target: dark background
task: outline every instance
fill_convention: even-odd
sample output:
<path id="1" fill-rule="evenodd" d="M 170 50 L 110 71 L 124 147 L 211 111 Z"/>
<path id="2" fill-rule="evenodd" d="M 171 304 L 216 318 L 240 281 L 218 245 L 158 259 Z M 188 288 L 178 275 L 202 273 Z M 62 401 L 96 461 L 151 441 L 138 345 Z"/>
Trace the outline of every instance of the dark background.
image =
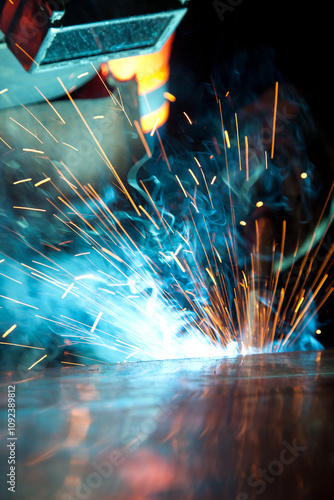
<path id="1" fill-rule="evenodd" d="M 212 0 L 191 0 L 187 14 L 177 31 L 172 58 L 173 67 L 172 84 L 179 84 L 186 69 L 189 78 L 188 85 L 183 87 L 184 92 L 181 100 L 191 108 L 192 96 L 196 86 L 203 81 L 210 81 L 210 75 L 232 55 L 245 48 L 256 47 L 273 47 L 277 57 L 277 66 L 285 76 L 293 81 L 310 105 L 314 114 L 330 127 L 332 120 L 333 105 L 332 90 L 332 57 L 333 39 L 332 34 L 333 26 L 328 5 L 323 2 L 308 3 L 300 0 L 283 1 L 239 0 L 239 5 L 222 14 L 225 19 L 221 20 Z M 193 89 L 188 88 L 192 80 Z M 228 0 L 222 2 L 229 6 Z"/>
<path id="2" fill-rule="evenodd" d="M 223 2 L 232 9 L 224 12 L 218 7 L 219 3 L 209 0 L 191 0 L 187 14 L 177 31 L 171 59 L 171 92 L 176 94 L 178 98 L 171 111 L 169 126 L 171 132 L 177 133 L 178 117 L 185 110 L 192 118 L 197 114 L 201 95 L 200 88 L 210 83 L 213 76 L 220 98 L 228 90 L 236 93 L 233 80 L 228 70 L 230 60 L 240 53 L 252 53 L 254 49 L 258 55 L 273 50 L 277 75 L 263 75 L 263 80 L 270 86 L 274 85 L 276 77 L 291 82 L 308 104 L 318 131 L 318 137 L 315 143 L 317 168 L 321 171 L 324 186 L 328 187 L 332 184 L 334 159 L 332 118 L 334 109 L 333 100 L 332 68 L 333 28 L 328 4 L 321 2 L 308 3 L 300 0 L 285 1 L 241 0 L 236 7 L 236 2 Z M 323 307 L 319 316 L 322 334 L 316 337 L 326 347 L 334 347 L 333 322 L 334 300 L 332 296 Z M 326 237 L 327 245 L 334 241 L 333 226 Z M 244 67 L 248 64 L 251 72 L 252 68 L 252 60 L 242 62 Z M 323 203 L 325 199 L 319 199 L 319 203 Z"/>

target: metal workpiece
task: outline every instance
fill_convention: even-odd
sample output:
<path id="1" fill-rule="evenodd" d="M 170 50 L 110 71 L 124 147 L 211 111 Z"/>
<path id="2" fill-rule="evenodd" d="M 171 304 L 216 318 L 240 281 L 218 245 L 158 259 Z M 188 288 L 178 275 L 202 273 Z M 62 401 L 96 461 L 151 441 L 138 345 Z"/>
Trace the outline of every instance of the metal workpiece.
<path id="1" fill-rule="evenodd" d="M 37 369 L 1 373 L 1 393 L 4 398 L 9 383 L 16 386 L 17 424 L 17 499 L 56 500 L 91 498 L 101 500 L 166 499 L 247 500 L 255 498 L 297 500 L 329 499 L 332 466 L 334 361 L 333 352 L 312 351 L 244 356 L 227 359 L 192 359 L 126 363 L 114 365 L 66 366 L 45 370 Z M 2 446 L 1 451 L 3 459 L 7 449 Z M 1 420 L 5 420 L 5 411 L 1 410 Z"/>

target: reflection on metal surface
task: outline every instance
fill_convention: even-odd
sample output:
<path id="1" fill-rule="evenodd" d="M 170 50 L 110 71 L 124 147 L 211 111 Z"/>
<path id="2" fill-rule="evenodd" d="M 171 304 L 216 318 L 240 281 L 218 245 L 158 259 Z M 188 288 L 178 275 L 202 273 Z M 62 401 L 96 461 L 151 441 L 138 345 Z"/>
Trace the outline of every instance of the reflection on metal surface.
<path id="1" fill-rule="evenodd" d="M 256 355 L 224 360 L 202 359 L 139 363 L 30 371 L 36 377 L 19 384 L 26 374 L 22 372 L 2 373 L 2 394 L 9 380 L 17 382 L 18 482 L 16 498 L 71 500 L 92 498 L 101 500 L 198 499 L 302 499 L 329 498 L 333 452 L 334 426 L 332 420 L 334 405 L 333 401 L 334 357 L 332 352 L 297 352 L 272 355 Z"/>

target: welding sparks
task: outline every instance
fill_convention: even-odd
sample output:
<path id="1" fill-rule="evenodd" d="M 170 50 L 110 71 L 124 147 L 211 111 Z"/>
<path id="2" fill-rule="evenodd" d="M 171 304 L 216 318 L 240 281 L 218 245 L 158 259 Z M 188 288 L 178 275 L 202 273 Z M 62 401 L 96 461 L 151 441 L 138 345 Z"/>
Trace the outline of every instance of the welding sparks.
<path id="1" fill-rule="evenodd" d="M 41 350 L 45 350 L 44 348 L 40 347 L 27 345 L 12 343 L 4 342 L 0 342 L 0 344 L 8 346 L 22 347 L 25 348 Z"/>
<path id="2" fill-rule="evenodd" d="M 95 320 L 93 325 L 90 331 L 92 333 L 94 332 L 102 316 L 102 312 L 100 312 Z"/>
<path id="3" fill-rule="evenodd" d="M 185 197 L 187 198 L 188 197 L 187 193 L 184 188 L 182 183 L 177 175 L 175 175 L 175 177 L 181 188 Z"/>
<path id="4" fill-rule="evenodd" d="M 249 137 L 245 136 L 245 151 L 246 169 L 246 179 L 248 182 L 249 178 L 249 147 L 248 138 Z"/>
<path id="5" fill-rule="evenodd" d="M 7 331 L 6 330 L 2 336 L 2 338 L 4 338 L 8 336 L 17 326 L 17 324 L 12 325 Z"/>
<path id="6" fill-rule="evenodd" d="M 27 179 L 23 179 L 13 182 L 13 185 L 17 185 L 18 184 L 27 182 L 32 181 L 32 178 L 25 178 Z"/>
<path id="7" fill-rule="evenodd" d="M 42 144 L 44 144 L 43 143 L 39 137 L 24 126 L 11 117 L 8 118 L 12 121 L 28 133 L 32 136 L 38 141 Z"/>
<path id="8" fill-rule="evenodd" d="M 29 367 L 28 370 L 30 370 L 34 367 L 40 362 L 47 357 L 47 354 L 45 355 L 38 360 Z"/>
<path id="9" fill-rule="evenodd" d="M 152 138 L 156 130 L 160 120 L 160 117 L 158 117 L 150 134 L 150 135 Z"/>
<path id="10" fill-rule="evenodd" d="M 12 149 L 5 140 L 1 137 L 0 138 L 0 139 L 3 143 L 4 144 L 10 149 Z"/>
<path id="11" fill-rule="evenodd" d="M 200 163 L 196 157 L 194 157 L 194 159 L 197 164 L 199 168 L 203 168 L 202 167 Z"/>
<path id="12" fill-rule="evenodd" d="M 51 178 L 49 177 L 46 178 L 34 184 L 34 187 L 38 187 L 47 182 L 51 181 Z"/>
<path id="13" fill-rule="evenodd" d="M 61 361 L 61 363 L 69 365 L 80 366 L 86 366 L 83 364 L 75 363 L 73 362 Z"/>
<path id="14" fill-rule="evenodd" d="M 12 298 L 6 296 L 0 295 L 0 297 L 10 301 L 19 304 L 17 305 L 22 305 L 27 307 L 32 308 L 37 310 L 38 308 L 38 307 L 25 303 L 22 302 Z"/>
<path id="15" fill-rule="evenodd" d="M 61 121 L 62 124 L 64 124 L 66 123 L 62 117 L 56 109 L 52 104 L 40 90 L 35 85 L 35 88 L 38 92 L 48 104 L 50 107 L 58 117 Z"/>
<path id="16" fill-rule="evenodd" d="M 30 207 L 13 206 L 14 209 L 25 210 L 40 212 L 46 212 L 46 209 L 42 209 Z"/>
<path id="17" fill-rule="evenodd" d="M 275 140 L 276 124 L 277 109 L 278 97 L 278 82 L 276 82 L 275 87 L 275 93 L 274 112 L 273 118 L 272 133 L 272 138 L 271 155 L 271 159 L 273 159 L 274 155 Z"/>
<path id="18" fill-rule="evenodd" d="M 188 169 L 188 170 L 195 181 L 196 184 L 199 185 L 199 182 L 195 175 L 191 169 Z"/>
<path id="19" fill-rule="evenodd" d="M 144 135 L 140 126 L 140 125 L 136 119 L 134 122 L 135 127 L 141 140 L 147 154 L 150 159 L 152 156 L 152 154 L 149 147 Z"/>
<path id="20" fill-rule="evenodd" d="M 71 290 L 73 288 L 74 284 L 74 282 L 72 282 L 68 288 L 66 290 L 62 296 L 61 299 L 64 299 Z"/>
<path id="21" fill-rule="evenodd" d="M 23 151 L 26 152 L 31 152 L 39 154 L 45 154 L 44 151 L 33 149 L 27 148 L 23 148 Z"/>
<path id="22" fill-rule="evenodd" d="M 272 255 L 266 256 L 271 271 L 262 272 L 260 222 L 251 217 L 264 211 L 254 209 L 271 205 L 266 193 L 251 190 L 255 181 L 263 175 L 274 176 L 274 169 L 268 170 L 267 152 L 262 150 L 255 154 L 256 139 L 250 131 L 243 128 L 243 114 L 232 114 L 226 130 L 223 119 L 223 107 L 215 91 L 221 119 L 220 139 L 215 137 L 205 145 L 205 151 L 195 148 L 190 154 L 190 159 L 180 170 L 166 145 L 166 151 L 158 130 L 158 118 L 150 134 L 155 137 L 159 156 L 154 156 L 138 121 L 134 121 L 133 134 L 141 140 L 146 152 L 144 168 L 132 178 L 131 190 L 118 174 L 87 122 L 103 119 L 104 115 L 84 117 L 63 83 L 58 79 L 78 115 L 94 141 L 98 155 L 115 177 L 115 182 L 99 191 L 98 183 L 81 183 L 71 166 L 55 159 L 39 158 L 52 164 L 53 173 L 32 184 L 45 187 L 34 191 L 31 184 L 16 190 L 16 194 L 29 189 L 41 197 L 48 191 L 48 214 L 40 219 L 50 216 L 61 226 L 50 238 L 42 236 L 32 251 L 38 252 L 38 260 L 30 260 L 19 268 L 26 279 L 45 284 L 45 301 L 50 297 L 50 303 L 39 316 L 33 311 L 34 317 L 61 331 L 63 346 L 80 344 L 86 348 L 107 350 L 122 360 L 159 358 L 209 354 L 226 355 L 232 345 L 237 344 L 236 352 L 274 352 L 291 347 L 313 313 L 313 301 L 323 289 L 320 305 L 333 291 L 328 272 L 331 257 L 326 258 L 310 287 L 305 276 L 309 277 L 315 252 L 310 249 L 296 281 L 293 268 L 287 271 L 288 280 L 281 282 L 287 250 L 285 240 L 289 227 L 284 220 L 280 236 L 276 230 L 272 246 Z M 20 213 L 20 229 L 7 229 L 18 238 L 25 237 L 25 229 L 28 223 Z M 39 309 L 34 305 L 1 296 L 5 300 L 34 309 Z M 15 205 L 13 209 L 42 212 L 46 209 Z M 278 84 L 276 82 L 273 127 L 276 123 Z M 12 120 L 42 144 L 35 132 Z M 79 152 L 75 146 L 62 142 L 60 146 L 63 155 L 67 151 L 62 145 Z M 67 297 L 61 304 L 62 315 L 51 304 Z M 56 176 L 67 184 L 64 192 L 57 185 Z M 38 149 L 24 148 L 25 153 L 46 154 Z M 123 109 L 121 94 L 111 97 Z M 27 183 L 33 178 L 14 180 L 13 185 Z M 294 280 L 293 295 L 289 296 L 288 283 Z M 62 125 L 66 123 L 51 104 L 47 101 L 59 119 Z M 68 365 L 85 366 L 65 359 L 60 362 Z M 29 366 L 29 370 L 46 358 L 46 354 Z M 164 98 L 174 103 L 175 97 L 165 92 Z M 3 339 L 16 328 L 16 323 L 3 334 Z M 248 245 L 246 251 L 238 246 L 240 240 Z M 140 162 L 133 154 L 132 158 L 136 169 Z M 27 205 L 33 202 L 20 199 L 18 204 Z M 1 273 L 5 282 L 15 279 Z M 194 124 L 187 114 L 183 113 L 189 124 Z M 78 307 L 83 311 L 81 316 L 76 316 Z M 293 257 L 297 262 L 298 244 Z M 274 153 L 275 130 L 271 147 Z M 321 332 L 312 325 L 313 334 Z M 232 102 L 228 92 L 226 105 Z"/>
<path id="23" fill-rule="evenodd" d="M 175 102 L 176 101 L 176 97 L 170 93 L 168 92 L 164 92 L 164 94 L 163 94 L 165 98 L 171 102 Z"/>
<path id="24" fill-rule="evenodd" d="M 139 206 L 140 210 L 145 214 L 156 228 L 157 230 L 161 229 L 159 227 L 153 219 L 145 209 L 140 204 Z"/>
<path id="25" fill-rule="evenodd" d="M 173 258 L 183 273 L 187 272 L 186 271 L 184 267 L 181 263 L 179 259 L 178 258 L 175 253 L 171 252 L 171 254 Z"/>
<path id="26" fill-rule="evenodd" d="M 78 152 L 79 150 L 73 146 L 64 142 L 62 142 L 62 144 Z"/>
<path id="27" fill-rule="evenodd" d="M 227 129 L 226 131 L 225 129 L 225 137 L 227 148 L 230 149 L 231 147 L 229 136 Z"/>
<path id="28" fill-rule="evenodd" d="M 15 42 L 16 47 L 22 51 L 38 68 L 39 66 L 39 64 L 33 59 L 34 58 L 30 56 L 21 46 L 16 43 Z"/>
<path id="29" fill-rule="evenodd" d="M 184 115 L 187 119 L 190 125 L 194 124 L 193 123 L 192 121 L 186 112 L 183 112 Z"/>

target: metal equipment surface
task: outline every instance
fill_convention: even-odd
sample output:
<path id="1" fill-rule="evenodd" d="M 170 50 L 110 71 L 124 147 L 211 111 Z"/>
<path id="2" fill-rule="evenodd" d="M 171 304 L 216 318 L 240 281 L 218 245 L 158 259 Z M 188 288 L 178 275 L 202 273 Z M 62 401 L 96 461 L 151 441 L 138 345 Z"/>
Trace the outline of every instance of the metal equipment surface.
<path id="1" fill-rule="evenodd" d="M 49 1 L 22 0 L 14 2 L 5 2 L 0 9 L 0 91 L 7 87 L 10 91 L 0 99 L 0 109 L 25 104 L 38 102 L 42 100 L 36 94 L 35 86 L 50 100 L 64 95 L 56 77 L 60 77 L 64 82 L 77 87 L 82 86 L 95 75 L 92 64 L 98 67 L 101 63 L 109 60 L 155 52 L 160 50 L 177 27 L 187 11 L 184 0 L 153 0 L 110 2 L 99 0 L 59 0 Z"/>
<path id="2" fill-rule="evenodd" d="M 317 351 L 245 356 L 232 359 L 212 359 L 161 361 L 78 367 L 65 367 L 46 370 L 3 372 L 1 378 L 1 400 L 5 403 L 8 384 L 15 385 L 17 410 L 16 473 L 16 499 L 53 500 L 81 499 L 120 500 L 168 499 L 221 500 L 277 499 L 294 500 L 330 499 L 332 488 L 334 426 L 333 421 L 334 353 Z M 3 408 L 1 418 L 3 471 L 9 468 L 6 461 L 8 454 L 5 418 L 7 412 Z"/>

